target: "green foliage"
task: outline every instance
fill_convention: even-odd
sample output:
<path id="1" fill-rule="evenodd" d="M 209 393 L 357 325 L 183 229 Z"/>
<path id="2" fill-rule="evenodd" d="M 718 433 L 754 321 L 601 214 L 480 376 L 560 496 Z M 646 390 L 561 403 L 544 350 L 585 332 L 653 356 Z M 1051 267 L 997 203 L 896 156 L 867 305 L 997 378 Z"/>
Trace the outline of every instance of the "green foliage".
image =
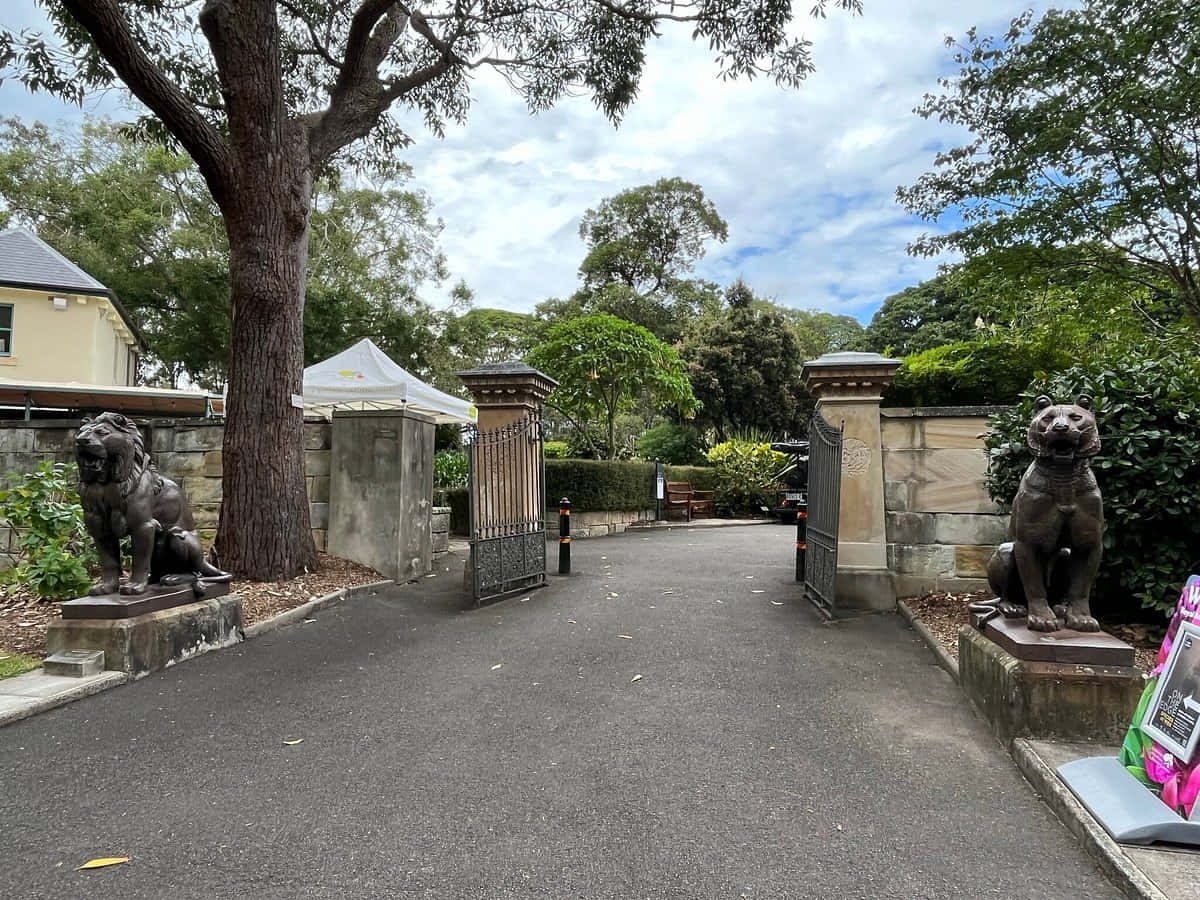
<path id="1" fill-rule="evenodd" d="M 682 349 L 695 394 L 701 405 L 697 420 L 715 430 L 720 441 L 728 437 L 729 429 L 738 425 L 764 428 L 776 434 L 799 434 L 805 428 L 812 402 L 800 385 L 799 374 L 803 361 L 792 330 L 784 317 L 756 300 L 747 285 L 738 281 L 726 292 L 727 308 L 719 313 L 703 316 L 689 327 Z"/>
<path id="2" fill-rule="evenodd" d="M 769 444 L 735 440 L 730 440 L 714 446 L 707 454 L 708 461 L 714 466 L 715 504 L 719 514 L 760 513 L 762 507 L 774 508 L 776 492 L 781 489 L 781 480 L 793 463 L 791 457 L 771 450 Z"/>
<path id="3" fill-rule="evenodd" d="M 97 563 L 93 545 L 84 525 L 82 508 L 76 495 L 76 469 L 74 464 L 42 462 L 32 474 L 8 473 L 6 487 L 0 490 L 0 516 L 14 532 L 15 564 L 4 576 L 34 591 L 39 597 L 49 600 L 65 600 L 85 594 L 89 587 L 88 567 Z"/>
<path id="4" fill-rule="evenodd" d="M 502 309 L 472 308 L 459 315 L 448 317 L 445 327 L 438 339 L 453 360 L 455 368 L 464 369 L 484 364 L 523 359 L 536 343 L 542 324 L 531 315 Z"/>
<path id="5" fill-rule="evenodd" d="M 0 225 L 28 225 L 56 249 L 112 290 L 140 326 L 152 355 L 151 380 L 174 385 L 184 376 L 208 389 L 224 383 L 230 355 L 230 284 L 228 238 L 220 214 L 193 162 L 185 155 L 131 140 L 108 121 L 86 121 L 80 133 L 50 131 L 45 125 L 0 119 Z M 425 375 L 438 365 L 440 315 L 416 295 L 418 284 L 440 282 L 446 275 L 445 262 L 436 242 L 440 227 L 432 218 L 429 199 L 418 191 L 350 189 L 332 177 L 316 182 L 312 207 L 304 325 L 306 365 L 341 351 L 366 335 L 413 373 Z"/>
<path id="6" fill-rule="evenodd" d="M 994 338 L 948 344 L 905 358 L 893 382 L 884 390 L 884 402 L 886 406 L 903 407 L 981 405 L 1001 405 L 1013 403 L 1034 379 L 1046 374 L 1065 370 L 1075 361 L 1072 355 L 1051 343 L 1033 344 Z"/>
<path id="7" fill-rule="evenodd" d="M 669 465 L 664 467 L 665 473 L 665 481 L 688 482 L 694 490 L 715 490 L 717 486 L 717 469 L 711 466 L 679 466 Z"/>
<path id="8" fill-rule="evenodd" d="M 567 442 L 563 441 L 550 440 L 544 442 L 544 454 L 546 459 L 564 459 L 568 457 L 569 453 L 569 447 Z"/>
<path id="9" fill-rule="evenodd" d="M 805 310 L 782 306 L 769 300 L 755 299 L 754 305 L 759 306 L 765 311 L 782 315 L 792 330 L 802 362 L 814 359 L 826 353 L 854 349 L 862 339 L 863 327 L 854 317 L 815 310 Z"/>
<path id="10" fill-rule="evenodd" d="M 941 94 L 927 94 L 917 113 L 970 132 L 966 145 L 938 153 L 933 169 L 897 195 L 910 212 L 932 221 L 950 213 L 958 227 L 923 236 L 909 250 L 925 256 L 955 248 L 970 258 L 998 248 L 1028 245 L 1071 248 L 1085 265 L 1140 284 L 1165 283 L 1196 319 L 1200 319 L 1200 285 L 1194 271 L 1200 245 L 1200 209 L 1195 202 L 1200 131 L 1200 5 L 1188 1 L 1085 0 L 1078 9 L 1050 10 L 1036 23 L 1030 11 L 1016 18 L 1004 37 L 992 38 L 971 30 L 956 51 L 957 76 L 940 80 Z"/>
<path id="11" fill-rule="evenodd" d="M 1091 462 L 1103 496 L 1106 524 L 1103 560 L 1093 593 L 1095 608 L 1106 615 L 1135 616 L 1138 603 L 1169 614 L 1188 575 L 1200 570 L 1200 399 L 1200 367 L 1192 360 L 1186 364 L 1142 355 L 1122 358 L 1119 367 L 1079 366 L 1047 379 L 1039 379 L 1023 395 L 1019 405 L 993 419 L 993 429 L 987 440 L 990 457 L 988 489 L 995 501 L 1010 503 L 1032 455 L 1024 443 L 1034 397 L 1043 392 L 1063 403 L 1084 392 L 1093 396 L 1102 443 L 1101 452 Z"/>
<path id="12" fill-rule="evenodd" d="M 966 342 L 978 337 L 975 323 L 978 313 L 976 306 L 951 278 L 944 274 L 887 297 L 857 342 L 863 349 L 901 358 L 953 342 Z"/>
<path id="13" fill-rule="evenodd" d="M 597 314 L 557 323 L 547 328 L 544 338 L 529 355 L 529 362 L 557 380 L 558 385 L 546 401 L 582 431 L 596 418 L 606 423 L 604 453 L 610 460 L 617 455 L 616 422 L 619 413 L 633 411 L 640 398 L 657 407 L 670 407 L 686 417 L 695 413 L 697 403 L 688 380 L 685 366 L 674 349 L 658 340 L 647 329 L 607 314 Z"/>
<path id="14" fill-rule="evenodd" d="M 652 507 L 654 503 L 654 466 L 650 463 L 621 461 L 568 459 L 546 461 L 547 502 L 553 507 L 564 496 L 571 501 L 573 511 L 642 510 Z"/>
<path id="15" fill-rule="evenodd" d="M 457 535 L 469 535 L 470 526 L 469 513 L 469 488 L 463 487 L 438 492 L 436 504 L 447 506 L 451 509 L 450 524 L 450 533 Z"/>
<path id="16" fill-rule="evenodd" d="M 636 448 L 638 456 L 645 460 L 658 460 L 673 465 L 689 465 L 701 462 L 705 459 L 705 442 L 696 428 L 690 425 L 664 422 L 646 431 L 637 439 Z"/>
<path id="17" fill-rule="evenodd" d="M 434 489 L 451 489 L 465 487 L 468 481 L 468 464 L 466 452 L 459 449 L 445 449 L 437 451 L 434 455 Z"/>

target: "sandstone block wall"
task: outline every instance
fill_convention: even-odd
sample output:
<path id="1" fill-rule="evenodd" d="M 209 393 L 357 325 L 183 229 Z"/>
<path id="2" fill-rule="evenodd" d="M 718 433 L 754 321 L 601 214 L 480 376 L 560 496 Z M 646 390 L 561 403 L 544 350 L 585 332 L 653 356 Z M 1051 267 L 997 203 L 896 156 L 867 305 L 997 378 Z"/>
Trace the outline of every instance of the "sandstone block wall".
<path id="1" fill-rule="evenodd" d="M 143 426 L 143 434 L 159 471 L 182 486 L 192 506 L 199 535 L 207 548 L 215 535 L 221 498 L 223 422 L 186 419 L 182 420 L 154 420 Z M 74 460 L 74 441 L 78 420 L 0 421 L 0 472 L 33 472 L 41 462 L 48 460 L 67 462 Z M 325 550 L 328 524 L 329 485 L 331 434 L 328 421 L 312 420 L 304 424 L 306 476 L 312 530 L 318 549 Z M 7 559 L 2 553 L 10 547 L 11 531 L 0 523 L 0 564 Z"/>
<path id="2" fill-rule="evenodd" d="M 639 522 L 655 520 L 655 509 L 646 510 L 620 510 L 585 512 L 571 512 L 571 539 L 604 536 L 623 533 L 630 525 Z M 546 533 L 549 538 L 557 538 L 559 534 L 558 509 L 556 506 L 546 511 Z"/>
<path id="3" fill-rule="evenodd" d="M 894 573 L 897 597 L 916 596 L 931 590 L 968 591 L 986 588 L 986 564 L 995 546 L 1005 539 L 1008 519 L 988 497 L 985 484 L 987 456 L 983 441 L 992 407 L 961 408 L 881 409 L 888 567 Z"/>

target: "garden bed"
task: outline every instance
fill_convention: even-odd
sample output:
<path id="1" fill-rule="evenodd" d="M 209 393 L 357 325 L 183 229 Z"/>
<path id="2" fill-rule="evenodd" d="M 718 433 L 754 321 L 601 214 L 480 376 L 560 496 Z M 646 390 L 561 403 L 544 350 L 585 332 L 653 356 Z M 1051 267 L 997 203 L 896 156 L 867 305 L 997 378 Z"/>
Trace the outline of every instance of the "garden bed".
<path id="1" fill-rule="evenodd" d="M 958 659 L 958 634 L 960 627 L 968 622 L 967 607 L 973 601 L 990 599 L 992 595 L 985 591 L 970 593 L 931 592 L 919 597 L 904 599 L 915 619 L 920 620 L 954 659 Z M 1135 664 L 1145 672 L 1153 668 L 1165 626 L 1141 625 L 1109 625 L 1101 623 L 1105 630 L 1135 647 Z"/>
<path id="2" fill-rule="evenodd" d="M 321 567 L 318 572 L 278 582 L 266 583 L 236 581 L 231 586 L 231 590 L 243 597 L 243 627 L 254 624 L 313 599 L 350 587 L 384 580 L 381 575 L 369 567 L 323 553 L 320 558 Z M 59 618 L 58 603 L 42 601 L 27 591 L 10 585 L 0 586 L 0 656 L 12 652 L 40 659 L 45 656 L 45 632 L 50 623 Z"/>

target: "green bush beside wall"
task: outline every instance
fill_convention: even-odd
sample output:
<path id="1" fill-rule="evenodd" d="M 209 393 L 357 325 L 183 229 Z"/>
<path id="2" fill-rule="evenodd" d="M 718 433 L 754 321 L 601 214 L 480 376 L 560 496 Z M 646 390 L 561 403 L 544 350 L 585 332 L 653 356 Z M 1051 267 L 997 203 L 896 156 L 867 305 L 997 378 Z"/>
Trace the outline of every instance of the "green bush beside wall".
<path id="1" fill-rule="evenodd" d="M 563 496 L 571 500 L 572 510 L 582 512 L 648 509 L 654 506 L 654 467 L 653 463 L 573 459 L 558 460 L 546 459 L 547 504 L 553 508 Z"/>

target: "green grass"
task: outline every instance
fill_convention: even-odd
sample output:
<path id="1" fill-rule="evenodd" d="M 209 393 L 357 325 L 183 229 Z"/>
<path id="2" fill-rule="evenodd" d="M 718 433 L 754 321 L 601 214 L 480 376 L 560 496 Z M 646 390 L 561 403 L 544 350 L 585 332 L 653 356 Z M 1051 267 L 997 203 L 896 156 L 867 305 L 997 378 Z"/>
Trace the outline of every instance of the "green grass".
<path id="1" fill-rule="evenodd" d="M 41 666 L 41 661 L 33 658 L 0 648 L 0 679 L 6 678 L 21 674 Z"/>

